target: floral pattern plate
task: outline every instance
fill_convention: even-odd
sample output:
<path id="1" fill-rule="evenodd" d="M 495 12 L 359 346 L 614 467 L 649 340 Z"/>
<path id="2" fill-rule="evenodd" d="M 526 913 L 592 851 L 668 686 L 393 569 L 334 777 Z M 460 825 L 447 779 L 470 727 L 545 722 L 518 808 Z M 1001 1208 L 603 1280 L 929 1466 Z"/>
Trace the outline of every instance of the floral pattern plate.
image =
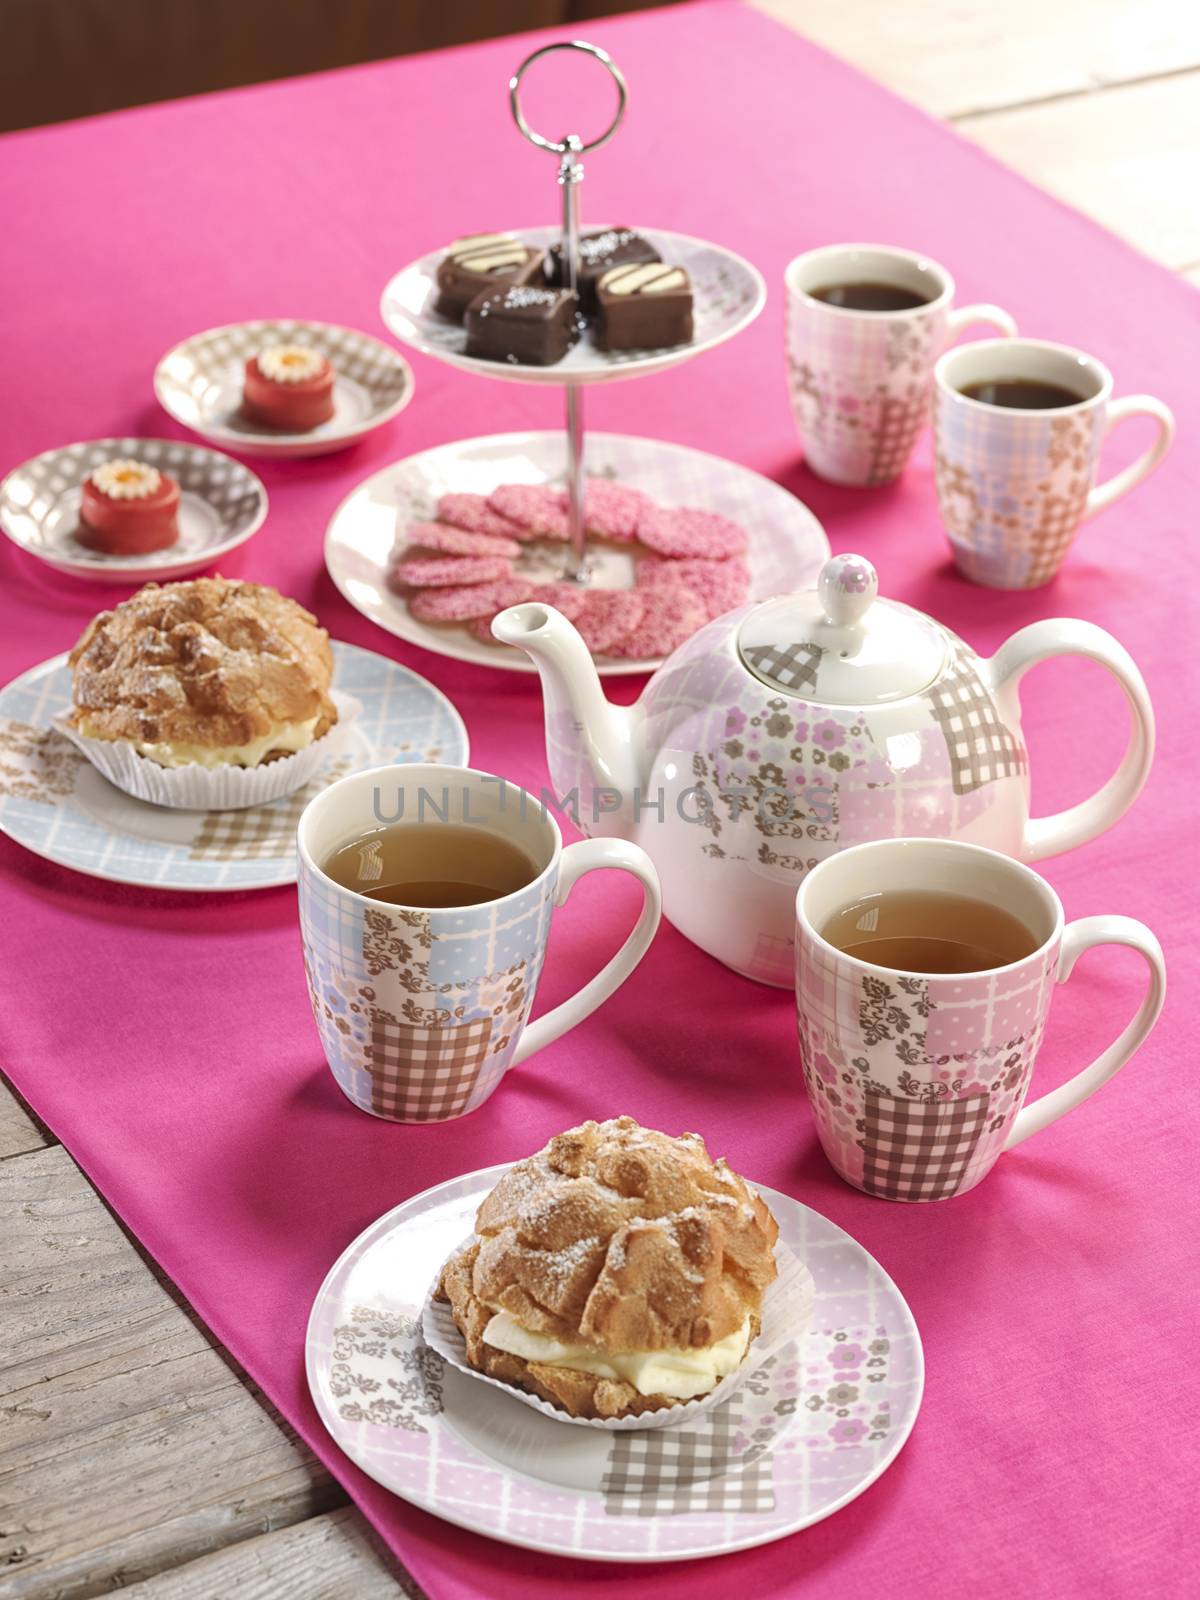
<path id="1" fill-rule="evenodd" d="M 478 639 L 461 624 L 423 624 L 412 617 L 406 600 L 388 589 L 387 571 L 399 529 L 433 517 L 439 496 L 452 491 L 487 493 L 504 483 L 563 484 L 565 480 L 565 439 L 559 432 L 528 432 L 464 440 L 433 448 L 393 464 L 360 483 L 335 511 L 325 535 L 325 563 L 335 583 L 351 605 L 392 634 L 442 655 L 512 671 L 536 670 L 524 652 Z M 587 469 L 590 475 L 631 483 L 665 505 L 698 506 L 724 513 L 747 528 L 752 600 L 811 585 L 829 553 L 829 543 L 816 516 L 790 492 L 747 468 L 689 447 L 627 436 L 596 433 L 587 438 Z M 620 588 L 632 584 L 634 560 L 629 548 L 593 541 L 591 570 L 598 585 Z M 534 581 L 561 577 L 561 551 L 536 542 L 519 556 L 516 571 Z M 662 657 L 640 660 L 599 660 L 602 676 L 651 672 Z"/>
<path id="2" fill-rule="evenodd" d="M 146 803 L 117 790 L 50 724 L 53 715 L 71 705 L 71 674 L 64 654 L 31 669 L 0 690 L 0 830 L 38 855 L 91 876 L 111 881 L 171 890 L 238 891 L 296 882 L 295 832 L 301 811 L 315 792 L 343 773 L 393 762 L 439 762 L 462 766 L 468 759 L 468 737 L 460 715 L 448 699 L 418 675 L 371 652 L 334 641 L 335 687 L 362 702 L 361 713 L 323 771 L 305 789 L 264 806 L 225 812 L 171 810 Z"/>
<path id="3" fill-rule="evenodd" d="M 433 251 L 401 270 L 382 291 L 381 314 L 392 335 L 414 349 L 465 370 L 503 380 L 546 385 L 596 384 L 649 375 L 691 359 L 737 335 L 758 316 L 766 302 L 766 285 L 758 269 L 733 252 L 690 236 L 658 230 L 640 230 L 666 261 L 686 268 L 693 283 L 695 335 L 689 344 L 654 351 L 600 352 L 586 333 L 562 361 L 550 366 L 497 362 L 465 355 L 466 335 L 462 326 L 438 316 L 432 308 L 436 294 L 435 273 L 446 247 Z M 544 247 L 562 237 L 558 228 L 512 230 L 528 245 Z M 596 232 L 601 225 L 587 224 L 586 232 Z"/>
<path id="4" fill-rule="evenodd" d="M 379 1219 L 348 1247 L 322 1284 L 309 1320 L 305 1355 L 309 1386 L 322 1421 L 348 1457 L 387 1489 L 448 1521 L 517 1546 L 593 1560 L 644 1562 L 701 1558 L 769 1542 L 815 1524 L 863 1493 L 895 1459 L 914 1424 L 924 1384 L 923 1349 L 912 1314 L 897 1288 L 862 1246 L 813 1210 L 774 1190 L 759 1190 L 780 1222 L 782 1239 L 813 1271 L 817 1297 L 808 1333 L 760 1363 L 749 1362 L 747 1380 L 730 1399 L 690 1423 L 647 1431 L 613 1432 L 567 1427 L 454 1369 L 424 1343 L 419 1330 L 423 1304 L 435 1273 L 451 1250 L 471 1233 L 477 1207 L 506 1168 L 501 1165 L 461 1177 L 417 1195 Z"/>
<path id="5" fill-rule="evenodd" d="M 213 442 L 244 454 L 266 457 L 309 457 L 344 449 L 397 415 L 412 399 L 415 379 L 407 362 L 390 347 L 359 331 L 312 321 L 260 320 L 211 329 L 187 338 L 159 361 L 154 376 L 155 393 L 163 407 L 175 420 Z M 298 343 L 321 352 L 335 368 L 334 417 L 315 428 L 297 434 L 263 428 L 240 414 L 245 361 L 269 343 Z"/>
<path id="6" fill-rule="evenodd" d="M 250 538 L 266 519 L 268 501 L 265 486 L 247 466 L 207 447 L 176 440 L 109 438 L 57 447 L 25 462 L 0 481 L 0 526 L 13 543 L 57 570 L 106 583 L 131 584 L 180 578 L 209 566 Z M 181 488 L 177 542 L 164 550 L 134 555 L 113 555 L 87 548 L 76 539 L 83 482 L 98 465 L 119 458 L 133 458 L 175 477 Z"/>

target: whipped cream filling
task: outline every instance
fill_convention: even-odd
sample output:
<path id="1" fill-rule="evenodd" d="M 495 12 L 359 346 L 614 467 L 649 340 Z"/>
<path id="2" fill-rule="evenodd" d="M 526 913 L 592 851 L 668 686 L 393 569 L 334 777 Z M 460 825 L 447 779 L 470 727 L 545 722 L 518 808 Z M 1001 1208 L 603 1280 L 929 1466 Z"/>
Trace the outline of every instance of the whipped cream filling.
<path id="1" fill-rule="evenodd" d="M 93 486 L 108 497 L 119 500 L 131 500 L 149 497 L 159 489 L 161 482 L 161 475 L 157 469 L 132 459 L 123 458 L 101 464 L 90 475 Z"/>
<path id="2" fill-rule="evenodd" d="M 303 721 L 280 725 L 267 733 L 242 745 L 214 746 L 177 742 L 128 741 L 138 754 L 164 767 L 171 768 L 194 764 L 207 768 L 226 766 L 254 767 L 269 753 L 276 750 L 295 753 L 312 744 L 318 716 Z M 106 738 L 111 736 L 98 730 L 85 716 L 78 721 L 79 730 L 85 737 Z"/>
<path id="3" fill-rule="evenodd" d="M 281 344 L 265 348 L 256 357 L 258 367 L 263 376 L 273 382 L 284 383 L 296 383 L 315 378 L 323 369 L 323 358 L 319 353 L 306 347 L 295 345 Z"/>
<path id="4" fill-rule="evenodd" d="M 552 1336 L 527 1329 L 506 1312 L 494 1313 L 483 1333 L 483 1340 L 493 1347 L 531 1361 L 627 1382 L 641 1395 L 662 1395 L 683 1401 L 708 1393 L 721 1379 L 736 1371 L 745 1358 L 750 1336 L 750 1318 L 731 1335 L 705 1348 L 618 1352 L 599 1351 L 592 1347 L 560 1341 Z"/>

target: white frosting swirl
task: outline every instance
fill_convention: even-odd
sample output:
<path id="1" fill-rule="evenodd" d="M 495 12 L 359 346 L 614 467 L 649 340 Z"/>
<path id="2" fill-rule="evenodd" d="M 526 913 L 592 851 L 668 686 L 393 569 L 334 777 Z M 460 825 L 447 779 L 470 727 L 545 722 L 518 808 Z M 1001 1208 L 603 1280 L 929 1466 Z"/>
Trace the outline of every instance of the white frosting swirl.
<path id="1" fill-rule="evenodd" d="M 280 344 L 265 348 L 256 357 L 259 372 L 270 381 L 280 383 L 296 383 L 309 380 L 319 375 L 323 367 L 324 359 L 319 353 L 307 347 L 291 344 Z"/>
<path id="2" fill-rule="evenodd" d="M 133 500 L 147 498 L 159 489 L 161 482 L 161 475 L 157 469 L 132 459 L 119 459 L 101 464 L 90 474 L 93 486 L 109 498 L 120 500 Z"/>

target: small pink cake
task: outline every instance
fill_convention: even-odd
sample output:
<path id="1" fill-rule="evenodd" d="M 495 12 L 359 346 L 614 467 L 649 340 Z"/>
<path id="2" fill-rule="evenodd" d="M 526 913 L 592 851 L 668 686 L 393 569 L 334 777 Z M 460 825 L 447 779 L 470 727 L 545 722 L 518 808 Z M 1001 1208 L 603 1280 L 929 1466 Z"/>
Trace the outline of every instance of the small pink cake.
<path id="1" fill-rule="evenodd" d="M 166 548 L 177 540 L 179 532 L 177 518 L 180 501 L 180 487 L 172 477 L 136 460 L 122 459 L 104 463 L 83 480 L 78 539 L 85 547 L 111 554 L 129 555 L 147 553 Z"/>
<path id="2" fill-rule="evenodd" d="M 281 344 L 267 347 L 246 362 L 242 411 L 251 420 L 263 426 L 286 432 L 306 432 L 334 416 L 333 394 L 335 374 L 331 363 L 317 351 L 298 345 Z"/>

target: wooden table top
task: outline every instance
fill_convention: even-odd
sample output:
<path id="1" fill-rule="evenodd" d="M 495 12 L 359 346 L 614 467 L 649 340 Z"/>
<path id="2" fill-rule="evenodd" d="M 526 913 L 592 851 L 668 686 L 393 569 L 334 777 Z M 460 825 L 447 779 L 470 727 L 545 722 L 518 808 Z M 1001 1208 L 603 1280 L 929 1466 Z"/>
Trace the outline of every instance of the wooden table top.
<path id="1" fill-rule="evenodd" d="M 339 1486 L 290 1432 L 122 1229 L 68 1155 L 0 1083 L 0 1397 L 5 1423 L 0 1440 L 0 1592 L 14 1600 L 79 1600 L 119 1588 L 133 1600 L 268 1600 L 366 1600 L 421 1592 L 380 1547 Z M 981 0 L 853 0 L 756 0 L 760 7 L 959 129 L 1006 163 L 1200 285 L 1200 207 L 1179 205 L 1179 197 L 1200 191 L 1200 10 L 1168 0 L 1020 0 L 1001 8 Z"/>

